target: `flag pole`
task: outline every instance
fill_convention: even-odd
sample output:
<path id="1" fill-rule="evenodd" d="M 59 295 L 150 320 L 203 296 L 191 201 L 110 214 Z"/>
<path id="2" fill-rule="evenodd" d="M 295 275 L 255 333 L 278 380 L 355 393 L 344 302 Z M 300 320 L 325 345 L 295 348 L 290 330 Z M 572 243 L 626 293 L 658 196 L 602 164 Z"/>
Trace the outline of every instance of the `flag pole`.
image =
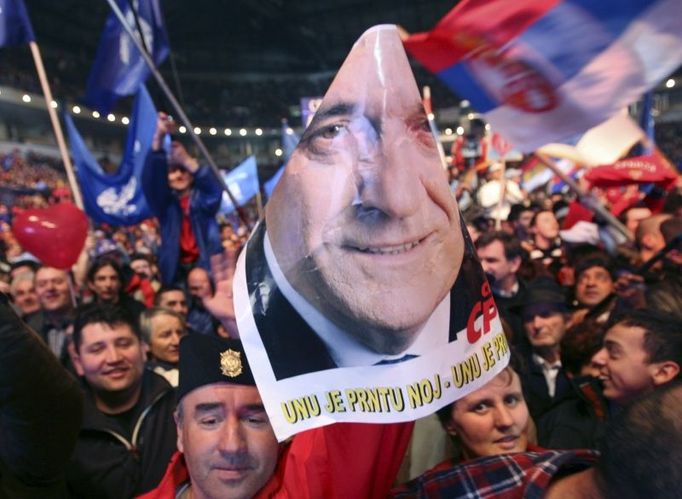
<path id="1" fill-rule="evenodd" d="M 506 171 L 506 167 L 505 154 L 500 158 L 501 166 L 500 195 L 498 200 L 495 220 L 495 230 L 501 230 L 501 222 L 502 220 L 501 213 L 504 202 L 504 198 L 506 197 L 507 186 Z"/>
<path id="2" fill-rule="evenodd" d="M 628 241 L 632 241 L 634 237 L 631 231 L 628 229 L 590 193 L 586 193 L 572 178 L 564 173 L 553 160 L 541 153 L 536 152 L 535 154 L 538 159 L 549 168 L 564 182 L 571 188 L 588 207 L 592 209 L 611 225 L 624 235 Z"/>
<path id="3" fill-rule="evenodd" d="M 60 153 L 67 175 L 68 180 L 73 194 L 74 201 L 77 207 L 82 210 L 84 209 L 81 193 L 74 173 L 73 166 L 71 162 L 61 126 L 56 110 L 52 106 L 53 100 L 51 90 L 47 78 L 39 48 L 35 41 L 30 41 L 29 44 L 36 68 L 42 89 L 47 109 Z"/>
<path id="4" fill-rule="evenodd" d="M 212 157 L 203 142 L 195 132 L 192 124 L 155 65 L 149 54 L 144 48 L 141 42 L 127 22 L 123 14 L 114 0 L 106 0 L 124 29 L 133 41 L 148 67 L 173 108 L 176 115 L 186 128 L 192 139 L 204 157 L 208 165 L 213 172 L 215 177 L 232 202 L 242 223 L 248 228 L 248 222 L 242 211 L 238 205 L 235 198 L 229 189 Z"/>

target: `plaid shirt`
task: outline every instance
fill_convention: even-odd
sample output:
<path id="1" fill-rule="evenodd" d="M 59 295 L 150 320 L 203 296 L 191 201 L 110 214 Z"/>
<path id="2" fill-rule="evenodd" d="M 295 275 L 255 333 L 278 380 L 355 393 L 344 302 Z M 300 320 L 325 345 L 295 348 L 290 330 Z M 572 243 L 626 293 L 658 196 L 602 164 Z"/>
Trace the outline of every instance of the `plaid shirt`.
<path id="1" fill-rule="evenodd" d="M 448 498 L 477 499 L 492 498 L 499 499 L 526 498 L 530 499 L 543 497 L 552 479 L 557 473 L 568 474 L 580 471 L 595 464 L 598 455 L 595 451 L 585 450 L 530 452 L 486 457 L 444 470 L 428 472 L 402 486 L 391 491 L 390 497 L 403 498 Z"/>

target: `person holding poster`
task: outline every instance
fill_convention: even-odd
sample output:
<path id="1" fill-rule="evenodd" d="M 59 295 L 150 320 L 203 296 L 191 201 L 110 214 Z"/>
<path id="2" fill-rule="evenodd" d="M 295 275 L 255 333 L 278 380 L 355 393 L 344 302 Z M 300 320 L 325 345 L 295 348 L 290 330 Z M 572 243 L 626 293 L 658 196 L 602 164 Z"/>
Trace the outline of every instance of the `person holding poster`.
<path id="1" fill-rule="evenodd" d="M 506 364 L 508 353 L 491 293 L 449 188 L 446 174 L 396 27 L 379 25 L 367 31 L 353 47 L 296 148 L 266 208 L 265 219 L 255 229 L 238 263 L 235 281 L 235 301 L 239 331 L 255 369 L 255 376 L 279 438 L 284 435 L 271 412 L 276 410 L 300 430 L 329 422 L 318 410 L 332 390 L 344 389 L 356 374 L 358 386 L 365 386 L 369 378 L 393 397 L 392 409 L 386 396 L 377 394 L 385 403 L 378 407 L 347 407 L 330 398 L 327 402 L 333 413 L 347 414 L 335 420 L 369 420 L 348 412 L 401 413 L 391 419 L 369 418 L 375 422 L 413 419 L 405 387 L 385 387 L 398 371 L 407 384 L 427 377 L 434 380 L 429 389 L 439 396 L 418 404 L 423 415 L 489 379 Z M 451 367 L 467 359 L 479 376 L 452 380 Z M 494 339 L 497 350 L 487 363 L 481 347 Z M 299 399 L 309 395 L 311 384 L 323 389 L 320 398 Z M 293 406 L 310 403 L 302 413 Z M 442 389 L 453 387 L 448 394 L 441 397 Z"/>

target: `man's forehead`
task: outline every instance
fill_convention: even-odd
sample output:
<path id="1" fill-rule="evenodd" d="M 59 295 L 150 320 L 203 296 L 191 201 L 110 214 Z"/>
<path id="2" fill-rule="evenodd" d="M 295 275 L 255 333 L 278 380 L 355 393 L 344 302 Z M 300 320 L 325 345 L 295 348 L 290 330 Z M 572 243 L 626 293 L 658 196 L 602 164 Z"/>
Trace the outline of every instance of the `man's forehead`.
<path id="1" fill-rule="evenodd" d="M 629 325 L 624 323 L 616 323 L 605 333 L 605 341 L 611 341 L 620 344 L 625 344 L 638 347 L 643 349 L 643 345 L 645 333 L 644 329 L 638 326 Z"/>
<path id="2" fill-rule="evenodd" d="M 215 405 L 215 406 L 230 405 L 235 407 L 248 406 L 262 406 L 263 404 L 259 392 L 255 386 L 243 385 L 225 382 L 218 382 L 209 384 L 196 388 L 185 396 L 183 400 L 193 409 Z"/>
<path id="3" fill-rule="evenodd" d="M 111 325 L 105 323 L 98 322 L 94 323 L 89 323 L 82 328 L 82 335 L 83 342 L 93 341 L 99 341 L 103 339 L 114 339 L 127 336 L 136 337 L 129 324 L 123 323 L 119 323 Z"/>
<path id="4" fill-rule="evenodd" d="M 524 307 L 522 313 L 523 317 L 532 317 L 538 315 L 563 315 L 563 309 L 562 305 L 553 303 L 534 303 L 536 304 L 531 304 Z"/>
<path id="5" fill-rule="evenodd" d="M 65 278 L 67 274 L 66 275 L 66 271 L 51 267 L 43 267 L 38 269 L 36 273 L 36 279 L 50 279 L 59 277 L 60 278 Z"/>

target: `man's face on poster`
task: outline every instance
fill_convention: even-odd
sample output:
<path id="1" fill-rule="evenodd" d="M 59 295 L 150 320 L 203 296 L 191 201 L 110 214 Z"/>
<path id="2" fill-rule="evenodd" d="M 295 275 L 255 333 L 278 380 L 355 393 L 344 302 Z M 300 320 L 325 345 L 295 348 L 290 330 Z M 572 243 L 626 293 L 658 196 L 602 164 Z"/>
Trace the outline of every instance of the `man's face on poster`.
<path id="1" fill-rule="evenodd" d="M 285 172 L 267 207 L 266 218 L 269 236 L 277 261 L 294 288 L 328 318 L 373 350 L 389 354 L 401 353 L 411 344 L 438 304 L 446 297 L 458 274 L 464 250 L 457 206 L 451 192 L 411 73 L 397 79 L 391 53 L 379 54 L 381 71 L 367 54 L 359 56 L 355 50 L 347 59 L 288 164 Z"/>

